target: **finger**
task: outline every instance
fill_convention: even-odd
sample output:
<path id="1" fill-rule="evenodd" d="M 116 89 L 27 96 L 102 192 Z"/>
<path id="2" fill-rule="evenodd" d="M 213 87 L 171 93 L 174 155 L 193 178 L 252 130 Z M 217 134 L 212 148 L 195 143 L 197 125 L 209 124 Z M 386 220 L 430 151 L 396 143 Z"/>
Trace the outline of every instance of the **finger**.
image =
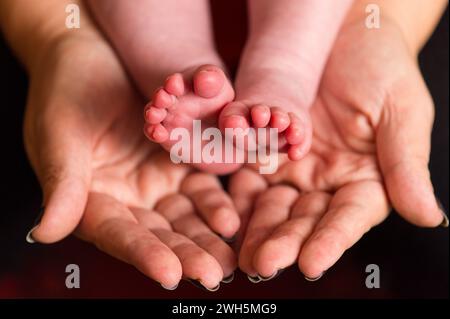
<path id="1" fill-rule="evenodd" d="M 168 246 L 177 256 L 181 263 L 183 271 L 183 277 L 197 281 L 207 289 L 213 291 L 218 289 L 224 276 L 221 265 L 218 262 L 214 257 L 191 240 L 180 234 L 160 228 L 153 231 L 158 238 Z"/>
<path id="2" fill-rule="evenodd" d="M 147 228 L 139 223 L 131 211 L 114 199 L 106 195 L 95 193 L 91 193 L 89 197 L 85 213 L 77 230 L 77 235 L 83 239 L 93 243 L 100 249 L 108 254 L 133 265 L 144 274 L 158 282 L 164 287 L 168 289 L 175 288 L 182 277 L 182 267 L 180 261 L 173 251 Z M 148 216 L 146 221 L 157 229 L 165 229 L 168 225 L 161 221 L 160 217 L 153 213 Z M 152 224 L 150 220 L 151 216 L 155 217 Z"/>
<path id="3" fill-rule="evenodd" d="M 229 277 L 233 273 L 237 266 L 236 256 L 231 248 L 213 232 L 207 226 L 199 217 L 196 213 L 193 205 L 189 199 L 182 195 L 178 194 L 174 194 L 163 198 L 157 205 L 155 209 L 170 223 L 174 231 L 185 236 L 190 239 L 210 254 L 218 261 L 222 268 L 225 277 Z"/>
<path id="4" fill-rule="evenodd" d="M 140 208 L 130 207 L 129 209 L 136 219 L 139 224 L 150 230 L 162 228 L 171 231 L 173 231 L 169 221 L 156 211 Z"/>
<path id="5" fill-rule="evenodd" d="M 301 195 L 297 200 L 293 206 L 289 220 L 277 227 L 273 232 L 261 245 L 257 250 L 253 259 L 253 264 L 256 270 L 261 276 L 269 278 L 281 270 L 293 264 L 297 261 L 302 246 L 312 232 L 315 226 L 327 209 L 330 201 L 331 197 L 328 193 L 320 192 L 316 192 Z"/>
<path id="6" fill-rule="evenodd" d="M 255 254 L 257 250 L 266 239 L 280 224 L 285 222 L 289 217 L 291 207 L 298 195 L 296 190 L 288 186 L 281 185 L 270 188 L 263 193 L 259 195 L 255 203 L 254 212 L 248 225 L 243 243 L 240 251 L 239 260 L 240 269 L 246 273 L 252 278 L 258 275 L 253 263 Z"/>
<path id="7" fill-rule="evenodd" d="M 240 225 L 239 217 L 231 199 L 223 189 L 217 177 L 204 173 L 194 173 L 187 177 L 183 182 L 181 186 L 181 190 L 194 204 L 200 214 L 211 228 L 213 230 L 225 238 L 232 238 L 238 230 Z"/>
<path id="8" fill-rule="evenodd" d="M 86 205 L 90 181 L 91 157 L 91 150 L 89 130 L 85 127 L 78 115 L 70 108 L 64 108 L 65 111 L 59 111 L 58 119 L 43 112 L 39 116 L 28 110 L 25 122 L 25 143 L 28 154 L 43 190 L 43 205 L 44 209 L 42 219 L 30 231 L 26 239 L 30 242 L 51 243 L 60 240 L 72 232 L 76 227 L 80 220 Z M 62 124 L 61 116 L 66 119 Z"/>
<path id="9" fill-rule="evenodd" d="M 228 190 L 233 201 L 240 218 L 241 224 L 240 230 L 237 235 L 235 245 L 239 252 L 247 227 L 248 221 L 252 213 L 255 200 L 258 195 L 267 188 L 267 183 L 261 175 L 250 169 L 246 168 L 242 168 L 236 173 L 231 176 L 229 183 Z"/>
<path id="10" fill-rule="evenodd" d="M 303 158 L 299 161 L 292 161 L 288 160 L 287 156 L 279 156 L 280 164 L 278 170 L 274 174 L 266 175 L 264 176 L 270 185 L 276 185 L 282 183 L 284 183 L 295 186 L 295 187 L 304 191 L 312 191 L 311 186 L 309 185 L 313 185 L 317 182 L 315 180 L 317 173 L 317 159 L 313 156 L 307 156 Z"/>
<path id="11" fill-rule="evenodd" d="M 380 165 L 383 173 L 389 196 L 395 209 L 407 220 L 417 225 L 431 227 L 437 226 L 443 222 L 443 213 L 438 204 L 435 197 L 428 167 L 431 133 L 434 114 L 434 108 L 432 100 L 421 77 L 418 72 L 402 85 L 384 108 L 380 124 L 377 133 L 377 147 L 380 158 Z"/>
<path id="12" fill-rule="evenodd" d="M 389 204 L 383 187 L 379 182 L 373 181 L 362 181 L 347 185 L 338 190 L 331 201 L 328 210 L 318 223 L 314 231 L 301 250 L 298 262 L 300 269 L 307 278 L 318 278 L 338 260 L 344 252 L 360 239 L 367 231 L 384 220 L 387 216 L 389 212 Z"/>

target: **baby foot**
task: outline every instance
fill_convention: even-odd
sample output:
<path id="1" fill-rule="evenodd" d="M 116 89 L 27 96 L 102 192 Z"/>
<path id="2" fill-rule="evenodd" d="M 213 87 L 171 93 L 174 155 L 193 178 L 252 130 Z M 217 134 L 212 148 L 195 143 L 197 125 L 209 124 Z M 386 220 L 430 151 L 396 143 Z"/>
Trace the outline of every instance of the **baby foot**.
<path id="1" fill-rule="evenodd" d="M 256 128 L 273 128 L 277 129 L 278 134 L 278 151 L 287 153 L 290 160 L 298 160 L 305 156 L 310 148 L 312 137 L 312 132 L 308 110 L 300 107 L 286 107 L 271 106 L 260 103 L 254 103 L 247 101 L 235 101 L 226 105 L 222 111 L 219 118 L 219 125 L 222 131 L 228 128 L 240 128 L 245 129 L 251 127 Z M 268 138 L 264 141 L 256 141 L 260 144 L 267 145 L 270 147 Z M 265 99 L 256 99 L 260 101 Z"/>
<path id="2" fill-rule="evenodd" d="M 177 128 L 187 128 L 192 139 L 193 120 L 201 120 L 202 131 L 209 127 L 217 127 L 219 114 L 223 107 L 234 99 L 234 91 L 229 81 L 222 70 L 218 67 L 213 65 L 204 65 L 197 68 L 192 68 L 180 73 L 171 74 L 165 82 L 164 86 L 156 90 L 151 100 L 145 108 L 145 117 L 146 123 L 144 131 L 147 137 L 151 140 L 162 145 L 168 152 L 177 141 L 170 138 L 170 133 Z M 219 174 L 225 174 L 238 168 L 241 164 L 211 163 L 201 163 L 194 163 L 194 165 L 201 170 Z"/>

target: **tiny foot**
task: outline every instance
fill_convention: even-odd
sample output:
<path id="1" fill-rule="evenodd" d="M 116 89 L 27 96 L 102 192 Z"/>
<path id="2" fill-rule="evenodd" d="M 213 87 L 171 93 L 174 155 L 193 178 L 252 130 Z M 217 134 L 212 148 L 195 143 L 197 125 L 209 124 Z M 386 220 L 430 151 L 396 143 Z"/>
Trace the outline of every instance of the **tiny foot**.
<path id="1" fill-rule="evenodd" d="M 212 65 L 205 65 L 195 68 L 191 68 L 183 72 L 170 75 L 166 80 L 163 86 L 156 90 L 151 101 L 145 106 L 144 115 L 146 123 L 144 132 L 148 138 L 154 142 L 159 143 L 168 151 L 178 142 L 178 138 L 171 139 L 171 132 L 178 128 L 185 128 L 189 133 L 189 141 L 190 154 L 185 154 L 190 159 L 182 158 L 184 162 L 192 162 L 193 152 L 202 151 L 192 149 L 194 120 L 201 120 L 201 132 L 210 127 L 217 127 L 220 112 L 226 104 L 234 99 L 234 91 L 230 82 L 223 71 L 219 67 Z M 206 163 L 202 162 L 193 164 L 199 169 L 219 174 L 225 174 L 238 168 L 241 164 L 213 163 Z"/>
<path id="2" fill-rule="evenodd" d="M 219 118 L 219 127 L 223 132 L 227 128 L 237 129 L 236 128 L 246 129 L 252 127 L 255 129 L 264 128 L 270 128 L 277 129 L 278 136 L 277 151 L 286 152 L 290 160 L 298 160 L 305 156 L 310 149 L 312 137 L 312 131 L 309 112 L 300 108 L 293 111 L 289 111 L 283 108 L 259 103 L 255 104 L 247 102 L 234 101 L 226 105 L 222 111 Z M 258 139 L 253 142 L 274 149 L 270 144 L 269 132 L 261 139 L 257 132 L 255 132 Z M 247 142 L 246 146 L 250 145 Z"/>

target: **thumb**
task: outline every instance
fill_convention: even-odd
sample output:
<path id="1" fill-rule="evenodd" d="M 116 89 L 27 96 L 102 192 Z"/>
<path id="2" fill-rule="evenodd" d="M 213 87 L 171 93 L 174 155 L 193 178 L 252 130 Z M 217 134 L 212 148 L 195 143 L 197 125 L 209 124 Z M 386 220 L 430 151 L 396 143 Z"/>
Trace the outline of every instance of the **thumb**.
<path id="1" fill-rule="evenodd" d="M 28 155 L 42 187 L 43 191 L 43 207 L 40 215 L 28 233 L 26 238 L 28 242 L 52 243 L 60 240 L 72 233 L 80 221 L 86 205 L 90 181 L 90 174 L 91 146 L 89 142 L 88 130 L 84 129 L 76 115 L 70 114 L 70 108 L 64 108 L 65 111 L 53 110 L 52 115 L 48 116 L 51 107 L 38 116 L 27 115 L 25 122 L 25 144 Z"/>
<path id="2" fill-rule="evenodd" d="M 428 167 L 432 126 L 434 118 L 434 106 L 432 100 L 418 69 L 415 73 L 400 84 L 389 96 L 383 110 L 377 132 L 377 149 L 379 156 L 379 161 L 389 196 L 393 206 L 399 214 L 412 223 L 419 226 L 432 227 L 449 224 L 435 197 Z"/>

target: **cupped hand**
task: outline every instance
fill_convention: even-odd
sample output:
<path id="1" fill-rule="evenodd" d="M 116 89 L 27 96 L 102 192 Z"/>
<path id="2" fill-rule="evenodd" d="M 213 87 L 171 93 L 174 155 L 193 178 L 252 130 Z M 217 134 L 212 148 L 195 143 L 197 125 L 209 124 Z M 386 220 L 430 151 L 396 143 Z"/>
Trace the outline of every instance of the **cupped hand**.
<path id="1" fill-rule="evenodd" d="M 242 217 L 244 232 L 239 260 L 240 268 L 256 281 L 274 277 L 281 270 L 296 262 L 307 278 L 318 278 L 338 260 L 344 252 L 360 239 L 366 232 L 387 218 L 391 204 L 399 214 L 412 223 L 421 226 L 434 227 L 440 224 L 448 225 L 448 221 L 437 203 L 429 175 L 428 164 L 434 109 L 433 103 L 419 70 L 415 54 L 409 50 L 400 31 L 394 25 L 385 20 L 381 29 L 366 29 L 362 23 L 345 26 L 336 43 L 325 71 L 317 98 L 311 110 L 314 130 L 314 135 L 311 152 L 300 162 L 285 162 L 274 175 L 259 175 L 247 167 L 233 176 L 230 183 L 230 193 Z"/>
<path id="2" fill-rule="evenodd" d="M 97 33 L 80 31 L 52 43 L 44 55 L 40 55 L 40 62 L 30 72 L 31 81 L 25 123 L 25 142 L 28 155 L 43 189 L 45 210 L 40 222 L 29 235 L 30 240 L 45 243 L 56 242 L 76 230 L 76 234 L 114 256 L 135 266 L 145 274 L 168 288 L 174 288 L 182 277 L 196 280 L 209 289 L 213 289 L 234 270 L 236 263 L 234 254 L 216 233 L 230 238 L 239 227 L 239 220 L 230 200 L 215 177 L 198 173 L 189 175 L 190 171 L 186 166 L 172 164 L 167 153 L 147 140 L 142 132 L 142 102 L 111 48 Z M 203 220 L 212 225 L 210 229 Z"/>

